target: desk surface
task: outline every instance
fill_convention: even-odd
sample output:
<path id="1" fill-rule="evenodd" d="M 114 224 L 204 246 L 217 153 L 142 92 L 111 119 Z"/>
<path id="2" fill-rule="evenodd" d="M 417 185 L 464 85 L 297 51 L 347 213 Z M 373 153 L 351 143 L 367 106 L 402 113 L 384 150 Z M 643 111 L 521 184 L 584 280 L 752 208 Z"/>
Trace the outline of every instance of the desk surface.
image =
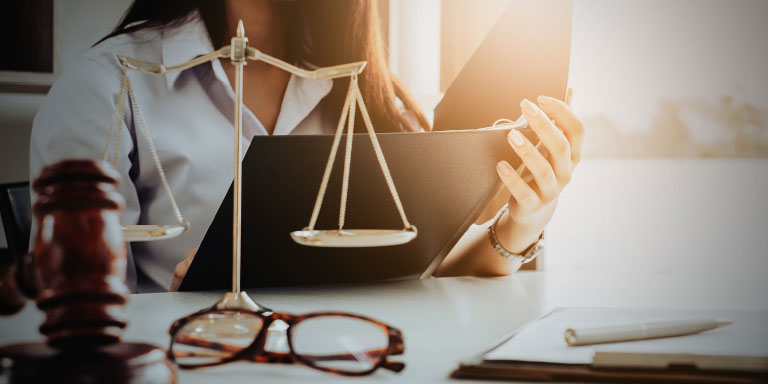
<path id="1" fill-rule="evenodd" d="M 348 287 L 318 287 L 251 290 L 251 295 L 259 302 L 276 310 L 297 313 L 319 310 L 340 310 L 360 313 L 377 318 L 401 329 L 405 335 L 406 350 L 401 359 L 408 364 L 400 375 L 380 370 L 365 381 L 416 382 L 432 382 L 447 381 L 449 374 L 459 361 L 476 353 L 506 333 L 543 313 L 559 306 L 635 307 L 738 310 L 743 309 L 768 310 L 768 280 L 745 280 L 734 277 L 682 278 L 670 275 L 641 273 L 584 271 L 578 272 L 522 272 L 508 277 L 491 279 L 471 278 L 445 278 Z M 132 296 L 127 309 L 130 321 L 125 340 L 150 342 L 166 347 L 168 342 L 167 327 L 176 318 L 212 304 L 220 297 L 220 293 L 163 293 Z M 339 382 L 340 378 L 303 367 L 239 363 L 205 370 L 179 372 L 180 383 L 207 383 L 226 380 L 227 383 L 306 382 L 328 383 Z M 21 314 L 11 318 L 0 318 L 0 344 L 41 339 L 36 330 L 43 317 L 31 303 Z"/>

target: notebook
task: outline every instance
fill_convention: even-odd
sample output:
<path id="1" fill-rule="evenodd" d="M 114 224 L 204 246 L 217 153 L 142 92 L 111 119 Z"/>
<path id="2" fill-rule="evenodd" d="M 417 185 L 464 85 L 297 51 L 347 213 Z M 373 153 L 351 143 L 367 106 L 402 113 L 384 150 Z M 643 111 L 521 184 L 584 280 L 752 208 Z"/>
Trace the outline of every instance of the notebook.
<path id="1" fill-rule="evenodd" d="M 468 378 L 499 378 L 521 380 L 571 381 L 578 380 L 628 380 L 669 382 L 674 381 L 765 382 L 768 378 L 768 312 L 746 311 L 695 311 L 648 309 L 574 308 L 559 308 L 523 326 L 482 354 L 460 364 L 452 376 Z M 703 317 L 732 321 L 731 325 L 692 335 L 666 338 L 574 347 L 566 344 L 564 334 L 567 328 L 584 328 L 627 323 L 682 319 L 693 317 Z"/>

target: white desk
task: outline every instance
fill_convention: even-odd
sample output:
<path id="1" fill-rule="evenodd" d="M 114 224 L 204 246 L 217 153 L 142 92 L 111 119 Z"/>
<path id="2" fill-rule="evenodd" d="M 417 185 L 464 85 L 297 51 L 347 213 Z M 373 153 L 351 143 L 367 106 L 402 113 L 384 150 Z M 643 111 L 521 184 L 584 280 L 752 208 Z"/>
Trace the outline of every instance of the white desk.
<path id="1" fill-rule="evenodd" d="M 556 271 L 517 274 L 502 279 L 434 279 L 357 287 L 251 290 L 254 299 L 275 310 L 299 313 L 320 310 L 342 310 L 371 316 L 398 327 L 404 332 L 406 369 L 398 375 L 381 370 L 366 381 L 429 382 L 444 381 L 458 361 L 478 352 L 495 339 L 552 308 L 560 306 L 662 307 L 697 309 L 745 309 L 768 310 L 768 253 L 768 204 L 764 203 L 768 187 L 768 159 L 674 160 L 588 160 L 583 163 L 562 198 L 548 231 L 549 242 L 543 265 Z M 167 348 L 167 330 L 172 320 L 214 303 L 221 294 L 154 294 L 133 296 L 128 307 L 130 323 L 124 339 L 151 342 Z M 306 368 L 242 363 L 211 369 L 178 373 L 182 383 L 339 382 L 341 378 Z M 43 339 L 36 333 L 43 316 L 30 304 L 21 315 L 11 318 L 0 318 L 0 344 Z M 595 266 L 611 268 L 612 272 L 595 272 Z"/>
<path id="2" fill-rule="evenodd" d="M 590 270 L 598 266 L 613 270 L 654 272 L 703 277 L 718 274 L 738 275 L 751 279 L 761 279 L 768 266 L 768 158 L 750 159 L 588 159 L 578 166 L 573 179 L 562 194 L 555 214 L 547 229 L 546 256 L 539 261 L 545 270 Z"/>
<path id="3" fill-rule="evenodd" d="M 458 361 L 480 351 L 491 342 L 524 323 L 557 306 L 598 306 L 709 309 L 751 309 L 768 310 L 768 280 L 742 280 L 735 277 L 680 278 L 668 275 L 603 272 L 523 272 L 509 277 L 493 279 L 465 278 L 445 278 L 351 287 L 327 287 L 250 290 L 251 295 L 259 302 L 275 310 L 298 313 L 319 310 L 338 310 L 356 312 L 377 318 L 401 329 L 404 333 L 406 350 L 401 359 L 408 365 L 402 373 L 396 374 L 380 370 L 365 381 L 413 382 L 424 383 L 445 381 Z M 167 348 L 168 341 L 167 329 L 172 320 L 212 304 L 221 296 L 217 293 L 164 293 L 132 296 L 128 309 L 130 324 L 125 336 L 126 340 L 151 342 Z M 340 377 L 297 366 L 238 363 L 210 369 L 179 372 L 180 383 L 235 383 L 300 382 L 333 383 L 341 381 Z M 12 318 L 0 318 L 0 344 L 18 341 L 41 340 L 35 329 L 43 318 L 33 305 L 28 305 L 22 314 Z"/>

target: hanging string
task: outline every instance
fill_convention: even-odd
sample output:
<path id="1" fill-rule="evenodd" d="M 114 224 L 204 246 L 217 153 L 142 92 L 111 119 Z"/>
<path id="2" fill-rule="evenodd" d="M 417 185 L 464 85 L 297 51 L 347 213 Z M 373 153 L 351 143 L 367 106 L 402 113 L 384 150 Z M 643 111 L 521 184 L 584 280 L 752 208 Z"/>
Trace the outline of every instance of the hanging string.
<path id="1" fill-rule="evenodd" d="M 112 146 L 112 140 L 115 139 L 112 165 L 114 169 L 118 169 L 122 131 L 120 125 L 124 118 L 126 109 L 125 107 L 127 90 L 129 81 L 128 75 L 126 71 L 122 71 L 121 85 L 112 115 L 107 142 L 103 153 L 102 160 L 107 161 L 109 151 Z"/>
<path id="2" fill-rule="evenodd" d="M 351 99 L 351 94 L 353 86 L 351 81 L 347 93 L 339 122 L 337 127 L 332 146 L 323 176 L 316 200 L 307 230 L 314 230 L 326 191 L 330 176 L 335 160 L 341 137 L 341 133 L 347 118 L 350 109 Z"/>
<path id="3" fill-rule="evenodd" d="M 115 170 L 119 168 L 123 130 L 123 124 L 127 110 L 126 106 L 129 101 L 133 108 L 134 121 L 138 121 L 147 145 L 149 149 L 162 184 L 166 193 L 179 225 L 183 227 L 184 231 L 189 228 L 189 224 L 183 217 L 172 193 L 150 134 L 140 110 L 137 100 L 132 88 L 127 70 L 122 70 L 121 85 L 112 115 L 105 147 L 102 156 L 102 161 L 107 161 L 111 150 L 112 158 L 111 165 Z M 167 226 L 161 225 L 124 225 L 123 231 L 128 241 L 143 240 L 149 240 L 163 236 Z"/>
<path id="4" fill-rule="evenodd" d="M 347 135 L 342 184 L 342 190 L 339 217 L 339 232 L 343 229 L 345 222 L 351 163 L 351 158 L 355 119 L 355 110 L 359 108 L 380 167 L 401 219 L 406 230 L 413 229 L 406 215 L 401 201 L 379 143 L 359 88 L 356 75 L 352 75 L 349 87 L 340 119 L 336 131 L 334 139 L 310 221 L 307 230 L 314 230 L 334 164 L 344 126 L 347 122 Z"/>
<path id="5" fill-rule="evenodd" d="M 358 86 L 355 82 L 353 93 L 358 102 L 359 107 L 369 135 L 374 150 L 381 169 L 383 173 L 389 189 L 402 220 L 405 230 L 412 229 L 412 227 L 407 218 L 401 201 L 380 146 L 370 118 Z"/>
<path id="6" fill-rule="evenodd" d="M 342 231 L 345 221 L 348 192 L 350 168 L 351 164 L 352 147 L 354 132 L 355 119 L 356 103 L 356 99 L 354 96 L 350 98 L 349 120 L 348 125 L 346 145 L 345 158 L 343 172 L 342 186 L 340 207 L 339 216 L 339 231 Z M 350 83 L 357 84 L 357 76 L 355 73 L 350 80 Z M 352 93 L 354 94 L 355 90 L 353 88 Z"/>

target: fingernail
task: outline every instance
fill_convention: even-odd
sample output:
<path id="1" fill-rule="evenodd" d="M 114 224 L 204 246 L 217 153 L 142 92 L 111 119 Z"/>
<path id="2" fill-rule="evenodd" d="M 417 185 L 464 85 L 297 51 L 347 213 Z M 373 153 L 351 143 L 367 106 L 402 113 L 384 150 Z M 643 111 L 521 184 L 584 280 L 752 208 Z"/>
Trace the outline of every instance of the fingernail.
<path id="1" fill-rule="evenodd" d="M 521 103 L 521 107 L 524 113 L 529 117 L 536 117 L 538 114 L 538 108 L 531 102 L 527 99 L 524 99 Z"/>
<path id="2" fill-rule="evenodd" d="M 537 100 L 540 106 L 545 107 L 552 103 L 553 98 L 545 96 L 541 95 L 543 96 L 538 96 Z"/>
<path id="3" fill-rule="evenodd" d="M 497 168 L 502 175 L 507 176 L 511 174 L 512 170 L 510 165 L 505 161 L 501 161 L 497 163 Z"/>
<path id="4" fill-rule="evenodd" d="M 525 141 L 524 137 L 522 135 L 518 130 L 514 129 L 512 129 L 508 135 L 508 138 L 510 142 L 516 146 L 520 147 L 524 145 Z"/>

